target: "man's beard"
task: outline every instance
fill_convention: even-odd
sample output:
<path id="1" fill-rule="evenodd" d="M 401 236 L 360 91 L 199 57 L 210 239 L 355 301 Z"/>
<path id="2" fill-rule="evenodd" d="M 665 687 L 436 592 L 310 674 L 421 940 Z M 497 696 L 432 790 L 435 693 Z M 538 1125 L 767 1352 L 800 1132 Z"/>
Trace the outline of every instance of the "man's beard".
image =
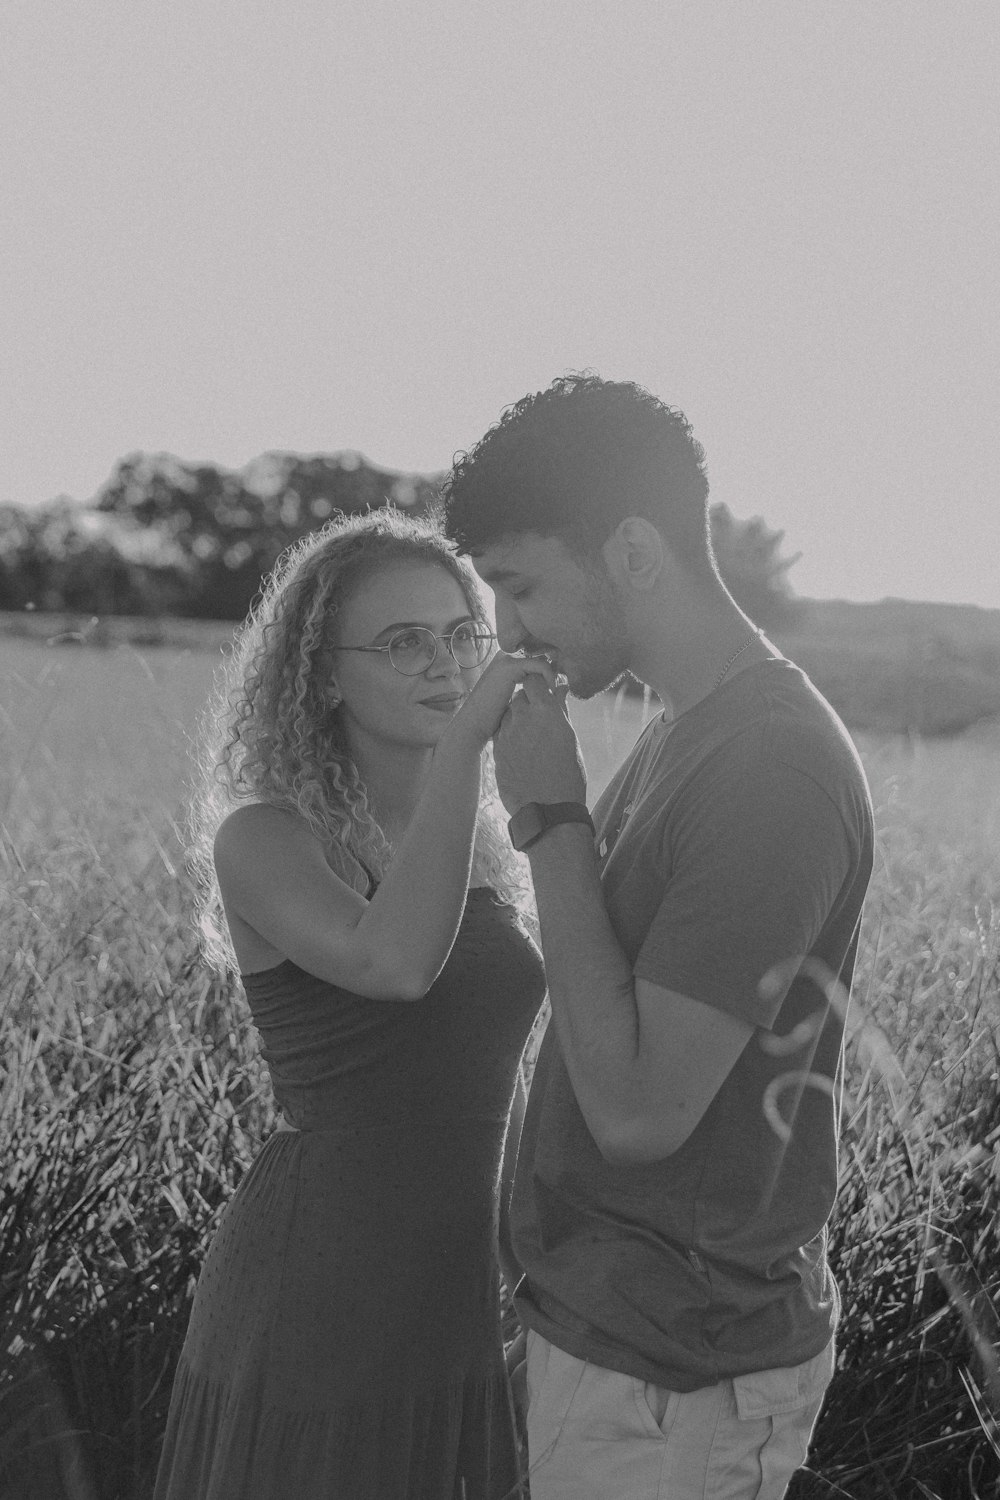
<path id="1" fill-rule="evenodd" d="M 573 653 L 575 670 L 569 677 L 569 688 L 574 697 L 585 700 L 614 685 L 628 674 L 629 641 L 621 605 L 611 583 L 603 569 L 588 569 L 588 583 L 583 604 L 586 629 Z"/>

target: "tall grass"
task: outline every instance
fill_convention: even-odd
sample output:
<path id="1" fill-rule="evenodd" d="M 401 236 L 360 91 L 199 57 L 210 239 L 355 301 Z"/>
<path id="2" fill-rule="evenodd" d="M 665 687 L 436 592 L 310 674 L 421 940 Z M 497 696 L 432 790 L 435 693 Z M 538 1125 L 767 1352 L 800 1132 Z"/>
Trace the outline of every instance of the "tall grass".
<path id="1" fill-rule="evenodd" d="M 187 731 L 210 680 L 210 660 L 195 653 L 57 651 L 0 641 L 0 729 L 3 735 L 0 952 L 0 1497 L 137 1500 L 150 1492 L 172 1375 L 201 1258 L 219 1211 L 272 1125 L 273 1107 L 241 1000 L 200 966 L 187 919 L 189 897 L 177 837 Z M 936 743 L 866 740 L 861 745 L 874 790 L 881 845 L 858 968 L 843 1136 L 842 1178 L 831 1249 L 844 1300 L 838 1367 L 807 1469 L 794 1482 L 796 1498 L 987 1500 L 1000 1495 L 1000 1227 L 1000 1056 L 999 1052 L 1000 808 L 995 738 Z M 607 699 L 579 708 L 578 721 L 594 783 L 600 783 L 639 727 L 636 705 Z"/>
<path id="2" fill-rule="evenodd" d="M 831 1254 L 845 1298 L 838 1365 L 811 1457 L 812 1476 L 802 1476 L 795 1493 L 802 1496 L 996 1497 L 1000 1492 L 1000 1383 L 996 1358 L 1000 1350 L 1000 1082 L 998 944 L 1000 940 L 1000 789 L 997 782 L 997 739 L 972 737 L 935 744 L 861 740 L 876 802 L 879 851 L 856 982 L 856 1023 L 851 1047 L 840 1194 L 831 1234 Z"/>

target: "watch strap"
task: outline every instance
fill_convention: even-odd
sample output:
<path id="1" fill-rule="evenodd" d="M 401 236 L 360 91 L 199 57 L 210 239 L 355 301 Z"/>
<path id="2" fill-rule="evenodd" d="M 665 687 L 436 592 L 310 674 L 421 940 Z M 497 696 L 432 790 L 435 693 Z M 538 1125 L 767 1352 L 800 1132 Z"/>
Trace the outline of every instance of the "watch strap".
<path id="1" fill-rule="evenodd" d="M 550 828 L 562 823 L 584 823 L 594 832 L 594 825 L 588 810 L 582 802 L 571 801 L 558 803 L 528 803 L 518 810 L 508 822 L 508 831 L 512 845 L 519 853 L 527 850 Z"/>

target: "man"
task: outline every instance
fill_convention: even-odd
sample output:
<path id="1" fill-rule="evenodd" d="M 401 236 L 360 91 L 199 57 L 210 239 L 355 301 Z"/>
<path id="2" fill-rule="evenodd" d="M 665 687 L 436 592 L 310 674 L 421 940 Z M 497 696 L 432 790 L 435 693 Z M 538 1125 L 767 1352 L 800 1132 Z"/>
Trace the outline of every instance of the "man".
<path id="1" fill-rule="evenodd" d="M 635 385 L 572 375 L 517 403 L 454 468 L 446 488 L 446 528 L 494 591 L 501 648 L 545 653 L 576 696 L 588 697 L 630 672 L 673 707 L 650 723 L 588 818 L 584 775 L 562 692 L 527 682 L 496 735 L 497 774 L 514 841 L 530 859 L 552 1010 L 528 1100 L 511 1208 L 513 1253 L 522 1272 L 515 1303 L 527 1332 L 528 1440 L 532 1500 L 585 1500 L 589 1497 L 777 1500 L 804 1456 L 833 1366 L 838 1294 L 826 1260 L 826 1222 L 835 1198 L 840 1069 L 845 1007 L 872 858 L 872 814 L 863 772 L 843 726 L 804 675 L 752 626 L 719 579 L 709 543 L 704 455 L 683 416 Z"/>

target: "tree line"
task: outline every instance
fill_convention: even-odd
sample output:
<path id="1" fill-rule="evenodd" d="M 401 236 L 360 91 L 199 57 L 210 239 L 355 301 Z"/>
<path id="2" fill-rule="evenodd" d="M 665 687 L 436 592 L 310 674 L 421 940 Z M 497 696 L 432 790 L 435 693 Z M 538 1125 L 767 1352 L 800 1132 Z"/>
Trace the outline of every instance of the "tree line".
<path id="1" fill-rule="evenodd" d="M 140 452 L 122 459 L 95 498 L 85 504 L 61 497 L 36 508 L 0 504 L 0 610 L 239 620 L 247 613 L 263 579 L 285 547 L 337 516 L 391 503 L 418 515 L 432 512 L 440 497 L 441 475 L 400 473 L 378 468 L 356 453 L 324 455 L 265 454 L 239 471 Z M 723 503 L 710 510 L 711 534 L 721 574 L 739 604 L 765 629 L 791 625 L 798 611 L 787 573 L 797 558 L 782 556 L 783 533 L 769 528 L 762 519 L 738 520 Z"/>

